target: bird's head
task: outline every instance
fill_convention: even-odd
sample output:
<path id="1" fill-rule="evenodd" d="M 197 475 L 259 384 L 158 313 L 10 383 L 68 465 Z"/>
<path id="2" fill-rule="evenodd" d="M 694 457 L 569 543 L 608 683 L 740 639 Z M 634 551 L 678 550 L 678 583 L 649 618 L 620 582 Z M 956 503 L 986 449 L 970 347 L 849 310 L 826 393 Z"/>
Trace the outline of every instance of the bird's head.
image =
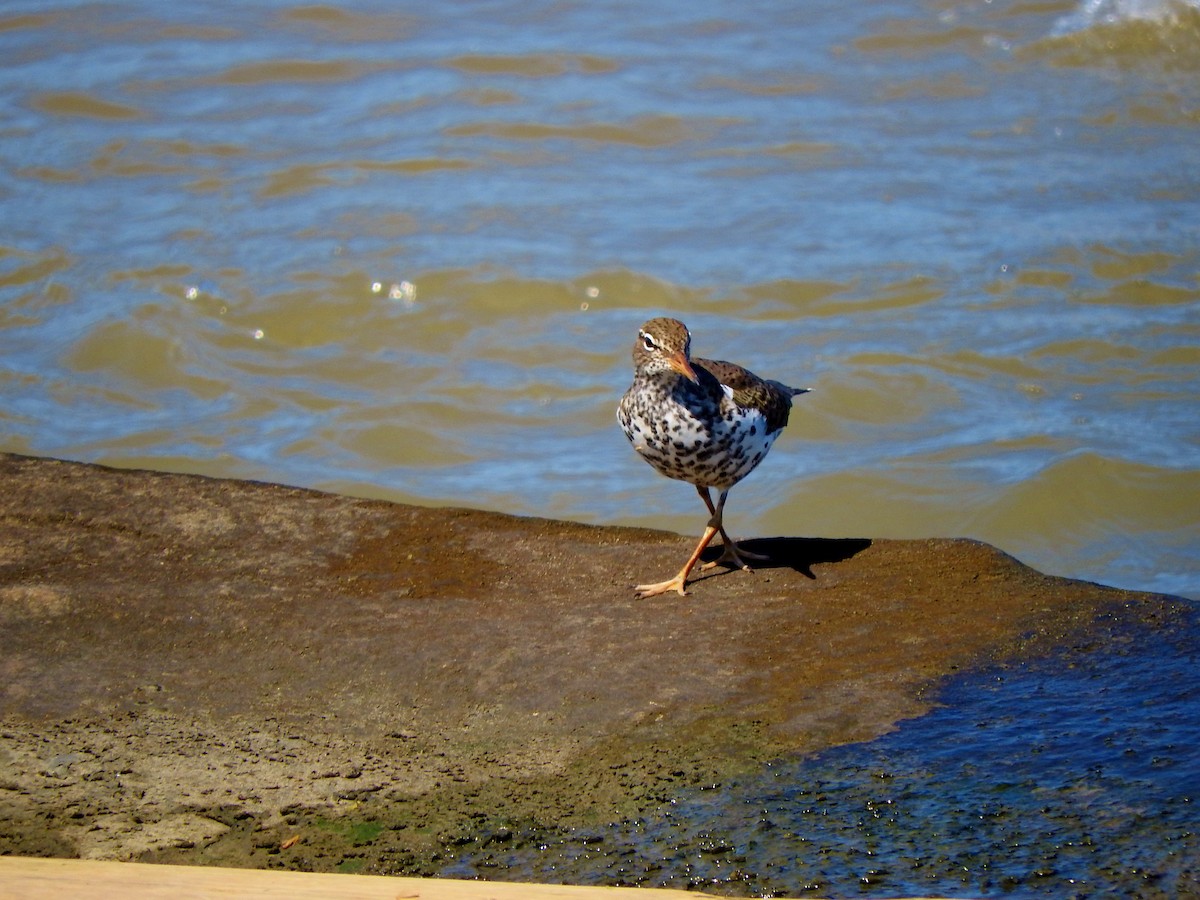
<path id="1" fill-rule="evenodd" d="M 650 374 L 673 371 L 695 383 L 699 381 L 690 361 L 690 333 L 682 322 L 669 318 L 656 318 L 648 321 L 642 326 L 633 349 L 633 360 L 638 371 Z"/>

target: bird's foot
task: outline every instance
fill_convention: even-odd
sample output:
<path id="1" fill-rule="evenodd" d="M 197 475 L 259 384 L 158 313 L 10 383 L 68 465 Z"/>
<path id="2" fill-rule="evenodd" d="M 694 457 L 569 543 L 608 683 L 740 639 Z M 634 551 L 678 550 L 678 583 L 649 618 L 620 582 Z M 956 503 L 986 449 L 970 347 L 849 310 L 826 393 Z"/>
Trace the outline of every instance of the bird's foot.
<path id="1" fill-rule="evenodd" d="M 687 595 L 685 588 L 686 572 L 681 572 L 671 579 L 659 583 L 638 585 L 634 588 L 637 599 L 642 599 L 667 593 L 673 590 L 677 591 L 682 597 Z"/>
<path id="2" fill-rule="evenodd" d="M 721 556 L 717 559 L 706 563 L 701 566 L 701 571 L 721 566 L 732 568 L 737 568 L 747 571 L 751 571 L 751 567 L 745 560 L 760 561 L 767 561 L 769 557 L 743 549 L 739 551 L 735 543 L 729 541 L 724 544 Z"/>

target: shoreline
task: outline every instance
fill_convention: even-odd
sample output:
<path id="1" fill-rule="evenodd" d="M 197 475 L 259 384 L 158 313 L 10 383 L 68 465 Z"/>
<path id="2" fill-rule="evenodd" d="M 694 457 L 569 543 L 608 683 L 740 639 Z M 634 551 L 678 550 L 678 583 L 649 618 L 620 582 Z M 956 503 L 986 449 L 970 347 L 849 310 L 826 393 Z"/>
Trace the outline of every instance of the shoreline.
<path id="1" fill-rule="evenodd" d="M 879 736 L 929 708 L 929 690 L 955 672 L 1084 640 L 1102 618 L 1154 623 L 1186 601 L 1042 575 L 986 544 L 952 539 L 909 541 L 783 537 L 746 542 L 773 562 L 751 573 L 718 571 L 689 586 L 690 594 L 635 600 L 630 586 L 651 572 L 674 570 L 693 538 L 642 529 L 601 527 L 460 509 L 427 509 L 259 483 L 113 468 L 0 454 L 0 660 L 0 854 L 386 874 L 433 875 L 455 847 L 504 840 L 522 828 L 596 829 L 779 758 Z"/>

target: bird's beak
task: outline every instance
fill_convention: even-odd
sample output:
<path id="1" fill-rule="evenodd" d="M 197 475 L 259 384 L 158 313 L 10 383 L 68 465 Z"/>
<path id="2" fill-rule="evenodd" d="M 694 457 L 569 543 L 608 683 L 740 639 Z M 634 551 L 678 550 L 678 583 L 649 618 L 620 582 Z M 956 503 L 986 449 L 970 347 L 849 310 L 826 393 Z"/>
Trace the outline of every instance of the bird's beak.
<path id="1" fill-rule="evenodd" d="M 681 352 L 670 355 L 668 362 L 671 368 L 694 383 L 698 384 L 698 378 L 694 370 L 684 354 Z"/>

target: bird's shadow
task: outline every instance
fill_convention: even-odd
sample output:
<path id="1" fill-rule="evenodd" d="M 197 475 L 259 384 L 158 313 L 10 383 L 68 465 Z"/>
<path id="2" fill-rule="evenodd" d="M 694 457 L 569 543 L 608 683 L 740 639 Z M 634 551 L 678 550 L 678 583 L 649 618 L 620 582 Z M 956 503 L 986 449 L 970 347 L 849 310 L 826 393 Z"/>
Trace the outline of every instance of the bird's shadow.
<path id="1" fill-rule="evenodd" d="M 812 570 L 813 565 L 841 562 L 850 558 L 871 546 L 871 540 L 858 538 L 804 538 L 775 537 L 744 540 L 737 543 L 738 548 L 767 558 L 748 561 L 752 569 L 790 568 L 811 579 L 817 579 Z M 718 546 L 705 549 L 702 559 L 708 561 L 721 557 L 722 548 Z"/>

